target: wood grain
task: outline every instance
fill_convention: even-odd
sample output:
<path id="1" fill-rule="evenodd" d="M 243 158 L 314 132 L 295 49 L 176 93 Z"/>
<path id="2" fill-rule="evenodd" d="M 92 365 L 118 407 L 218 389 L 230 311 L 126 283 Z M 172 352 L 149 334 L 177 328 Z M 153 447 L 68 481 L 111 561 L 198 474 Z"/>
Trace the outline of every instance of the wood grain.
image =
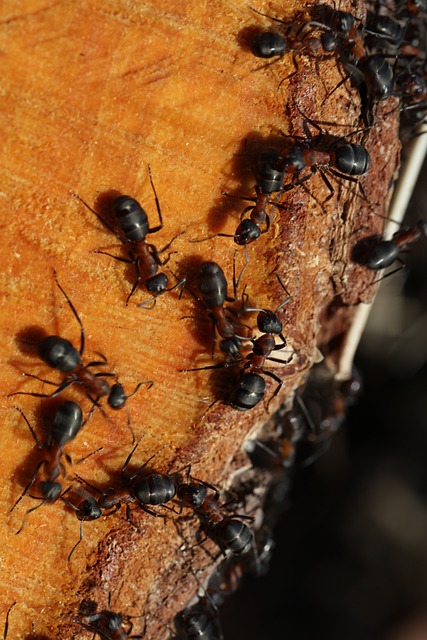
<path id="1" fill-rule="evenodd" d="M 322 99 L 341 79 L 335 59 L 320 61 L 321 78 L 315 60 L 300 56 L 298 73 L 279 87 L 279 82 L 293 70 L 289 56 L 265 69 L 248 51 L 247 42 L 254 29 L 271 27 L 270 20 L 254 14 L 243 0 L 132 1 L 126 0 L 57 2 L 4 0 L 0 9 L 2 88 L 0 118 L 3 144 L 0 152 L 2 227 L 0 347 L 2 400 L 0 522 L 2 533 L 0 604 L 2 614 L 16 600 L 10 619 L 10 638 L 22 639 L 30 634 L 32 620 L 39 635 L 66 638 L 89 637 L 73 620 L 84 598 L 105 609 L 110 592 L 112 609 L 134 617 L 134 634 L 146 627 L 149 639 L 168 636 L 166 625 L 198 587 L 188 567 L 209 572 L 213 564 L 202 548 L 193 546 L 198 525 L 196 519 L 176 528 L 173 519 L 154 518 L 135 509 L 132 516 L 143 532 L 138 534 L 121 514 L 84 524 L 84 538 L 69 564 L 66 558 L 80 535 L 75 514 L 60 502 L 32 512 L 22 533 L 16 535 L 26 511 L 37 503 L 27 495 L 12 513 L 8 512 L 30 479 L 40 455 L 19 413 L 12 407 L 19 406 L 40 435 L 47 405 L 30 396 L 5 397 L 16 390 L 42 391 L 41 383 L 22 378 L 22 371 L 58 380 L 35 356 L 35 337 L 42 332 L 64 336 L 78 345 L 80 329 L 53 281 L 53 267 L 81 317 L 86 330 L 86 362 L 101 351 L 128 391 L 148 378 L 156 382 L 150 391 L 142 389 L 128 403 L 135 436 L 145 435 L 135 455 L 135 467 L 158 451 L 152 465 L 157 471 L 175 470 L 192 463 L 194 475 L 225 489 L 243 461 L 241 446 L 248 434 L 253 434 L 300 383 L 321 348 L 335 361 L 357 302 L 373 295 L 366 288 L 373 276 L 348 261 L 357 234 L 381 232 L 382 220 L 372 212 L 383 212 L 398 157 L 396 114 L 378 121 L 382 125 L 360 134 L 372 155 L 372 171 L 361 181 L 369 199 L 381 205 L 367 205 L 354 185 L 334 181 L 335 194 L 322 211 L 304 188 L 288 192 L 285 210 L 273 212 L 272 229 L 251 246 L 244 281 L 253 305 L 275 309 L 284 296 L 275 276 L 279 273 L 293 297 L 283 312 L 284 332 L 295 355 L 291 364 L 273 369 L 284 385 L 267 412 L 264 403 L 244 414 L 218 403 L 200 423 L 206 408 L 237 380 L 237 372 L 199 372 L 184 374 L 178 370 L 210 364 L 211 331 L 203 311 L 186 292 L 180 301 L 176 292 L 163 296 L 152 312 L 135 307 L 150 296 L 141 288 L 126 309 L 125 301 L 133 282 L 132 270 L 122 263 L 91 252 L 100 249 L 124 256 L 114 237 L 70 193 L 76 193 L 96 207 L 113 191 L 134 196 L 144 205 L 153 224 L 158 224 L 146 166 L 150 164 L 165 224 L 150 240 L 161 248 L 177 235 L 169 265 L 172 280 L 186 276 L 191 284 L 200 261 L 217 260 L 231 282 L 234 242 L 224 237 L 192 245 L 189 240 L 220 232 L 233 234 L 246 203 L 222 194 L 253 196 L 251 153 L 280 140 L 281 132 L 302 135 L 302 118 L 295 106 L 319 120 L 351 123 L 333 135 L 354 131 L 358 110 L 358 96 L 345 85 L 321 108 Z M 132 446 L 124 412 L 104 418 L 99 410 L 67 450 L 74 462 L 101 446 L 103 450 L 78 467 L 79 475 L 104 488 L 118 483 L 118 473 Z M 290 18 L 298 5 L 269 2 L 256 7 L 270 15 Z M 310 179 L 310 188 L 322 202 L 329 194 L 318 175 Z M 91 405 L 77 387 L 66 393 L 88 410 Z M 240 510 L 260 508 L 262 500 L 248 498 Z M 75 470 L 70 466 L 65 486 L 71 484 Z M 238 252 L 237 263 L 243 265 L 243 251 Z M 268 382 L 268 397 L 276 387 Z"/>

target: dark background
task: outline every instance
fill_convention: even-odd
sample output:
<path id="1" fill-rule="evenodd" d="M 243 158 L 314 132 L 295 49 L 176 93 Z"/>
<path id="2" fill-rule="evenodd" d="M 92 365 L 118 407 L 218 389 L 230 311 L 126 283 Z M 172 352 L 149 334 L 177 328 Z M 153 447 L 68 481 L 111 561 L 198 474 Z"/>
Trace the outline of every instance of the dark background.
<path id="1" fill-rule="evenodd" d="M 368 640 L 376 638 L 387 640 L 427 640 L 427 245 L 426 238 L 404 256 L 405 269 L 384 280 L 356 359 L 356 365 L 363 377 L 364 391 L 358 403 L 350 409 L 345 426 L 338 433 L 328 451 L 311 466 L 296 473 L 289 499 L 289 506 L 275 529 L 275 547 L 268 575 L 262 578 L 246 577 L 239 591 L 227 600 L 221 611 L 225 640 L 313 640 Z M 426 216 L 427 167 L 425 163 L 405 220 L 408 225 Z"/>

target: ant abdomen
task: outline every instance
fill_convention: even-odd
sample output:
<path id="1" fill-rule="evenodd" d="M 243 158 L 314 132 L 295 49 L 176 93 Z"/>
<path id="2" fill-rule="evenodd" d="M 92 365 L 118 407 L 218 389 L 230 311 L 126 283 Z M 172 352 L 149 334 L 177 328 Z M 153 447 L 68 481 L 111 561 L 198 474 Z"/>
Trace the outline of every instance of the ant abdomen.
<path id="1" fill-rule="evenodd" d="M 83 415 L 82 410 L 78 404 L 72 401 L 65 401 L 57 410 L 54 417 L 50 434 L 50 443 L 53 443 L 62 446 L 74 439 L 82 426 L 82 419 Z"/>
<path id="2" fill-rule="evenodd" d="M 204 262 L 199 269 L 198 279 L 199 281 L 198 286 L 204 302 L 210 308 L 223 305 L 226 299 L 227 293 L 227 284 L 226 279 L 222 270 L 216 262 Z"/>
<path id="3" fill-rule="evenodd" d="M 113 204 L 113 211 L 119 225 L 127 239 L 132 242 L 144 241 L 149 229 L 147 214 L 136 199 L 126 195 L 118 197 Z"/>
<path id="4" fill-rule="evenodd" d="M 357 144 L 344 143 L 337 146 L 335 153 L 336 153 L 336 165 L 337 169 L 346 175 L 352 176 L 355 175 L 362 175 L 366 173 L 370 166 L 370 155 L 364 146 Z"/>
<path id="5" fill-rule="evenodd" d="M 399 256 L 400 248 L 393 240 L 381 242 L 378 246 L 374 247 L 366 257 L 364 261 L 364 265 L 371 270 L 380 270 L 391 266 L 398 257 Z"/>
<path id="6" fill-rule="evenodd" d="M 225 521 L 224 525 L 221 528 L 220 542 L 224 548 L 230 550 L 235 555 L 243 555 L 250 551 L 253 543 L 253 536 L 249 527 L 241 521 L 234 518 L 232 518 Z"/>
<path id="7" fill-rule="evenodd" d="M 260 375 L 253 373 L 247 373 L 242 376 L 240 384 L 232 393 L 229 403 L 234 408 L 241 411 L 246 411 L 256 406 L 263 398 L 265 394 L 266 386 L 265 380 Z"/>
<path id="8" fill-rule="evenodd" d="M 38 350 L 40 358 L 51 367 L 63 372 L 70 372 L 77 368 L 81 361 L 81 356 L 78 350 L 73 346 L 69 340 L 53 335 L 43 338 L 39 345 Z"/>
<path id="9" fill-rule="evenodd" d="M 160 505 L 170 501 L 176 496 L 176 485 L 172 478 L 168 476 L 159 474 L 152 474 L 142 478 L 134 488 L 134 494 L 138 501 L 143 504 L 156 505 Z"/>

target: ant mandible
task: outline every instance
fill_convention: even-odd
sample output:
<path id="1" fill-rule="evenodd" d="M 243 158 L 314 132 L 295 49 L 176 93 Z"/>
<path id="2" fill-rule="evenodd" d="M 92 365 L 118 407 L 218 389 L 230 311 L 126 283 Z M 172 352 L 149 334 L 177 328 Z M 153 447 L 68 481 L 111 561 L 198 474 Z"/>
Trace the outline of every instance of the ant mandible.
<path id="1" fill-rule="evenodd" d="M 105 377 L 116 377 L 115 373 L 93 373 L 90 368 L 107 364 L 106 359 L 91 362 L 85 365 L 81 362 L 85 346 L 85 330 L 82 322 L 74 306 L 65 291 L 59 283 L 56 271 L 54 268 L 54 276 L 56 284 L 67 302 L 80 327 L 80 347 L 78 351 L 69 340 L 55 335 L 48 336 L 42 339 L 38 346 L 38 353 L 41 359 L 49 366 L 63 373 L 67 374 L 62 382 L 58 384 L 31 374 L 26 373 L 23 375 L 57 387 L 51 394 L 24 392 L 19 391 L 8 395 L 10 397 L 17 395 L 27 395 L 44 398 L 54 398 L 75 383 L 83 386 L 87 395 L 91 401 L 98 405 L 98 400 L 102 397 L 108 396 L 108 405 L 114 409 L 120 409 L 125 406 L 127 400 L 135 394 L 142 385 L 147 385 L 148 389 L 153 385 L 153 381 L 143 381 L 137 384 L 132 393 L 126 396 L 123 386 L 117 382 L 111 386 L 106 382 Z"/>
<path id="2" fill-rule="evenodd" d="M 126 195 L 119 196 L 112 202 L 112 210 L 122 235 L 115 230 L 106 220 L 93 209 L 78 195 L 73 193 L 72 196 L 78 198 L 119 241 L 127 247 L 128 258 L 119 257 L 103 251 L 94 251 L 97 253 L 109 256 L 118 261 L 131 264 L 135 267 L 136 279 L 126 300 L 126 307 L 142 279 L 148 292 L 153 294 L 153 298 L 136 306 L 143 308 L 154 308 L 157 296 L 185 285 L 185 278 L 168 289 L 168 278 L 165 273 L 158 273 L 160 267 L 165 266 L 169 260 L 170 256 L 162 262 L 159 256 L 170 247 L 175 237 L 160 251 L 154 245 L 147 242 L 147 235 L 156 233 L 163 228 L 163 222 L 159 200 L 154 185 L 150 165 L 148 165 L 149 179 L 153 192 L 160 224 L 154 227 L 149 226 L 147 214 L 136 199 Z"/>

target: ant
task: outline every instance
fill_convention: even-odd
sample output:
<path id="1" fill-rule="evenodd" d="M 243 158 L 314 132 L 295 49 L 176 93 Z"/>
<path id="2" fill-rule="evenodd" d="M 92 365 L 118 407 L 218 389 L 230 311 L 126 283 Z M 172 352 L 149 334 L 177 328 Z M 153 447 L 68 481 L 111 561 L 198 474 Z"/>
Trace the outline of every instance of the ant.
<path id="1" fill-rule="evenodd" d="M 264 397 L 266 389 L 266 384 L 262 375 L 269 376 L 279 384 L 269 402 L 276 396 L 282 385 L 280 378 L 271 372 L 265 371 L 265 365 L 267 360 L 279 362 L 283 364 L 289 363 L 294 354 L 287 360 L 278 359 L 271 356 L 272 352 L 285 348 L 288 344 L 282 333 L 282 324 L 277 316 L 278 311 L 291 299 L 290 295 L 272 312 L 264 309 L 250 308 L 244 308 L 247 312 L 258 311 L 257 322 L 258 329 L 262 334 L 258 339 L 247 338 L 252 344 L 252 351 L 244 357 L 237 358 L 232 361 L 226 361 L 216 365 L 184 370 L 180 372 L 185 372 L 234 366 L 244 362 L 241 374 L 239 385 L 233 389 L 228 398 L 228 402 L 233 408 L 244 411 L 254 408 Z M 286 293 L 287 292 L 278 274 L 277 277 L 279 283 Z M 276 334 L 282 340 L 281 344 L 276 344 L 275 339 Z"/>
<path id="2" fill-rule="evenodd" d="M 116 232 L 114 228 L 79 196 L 73 193 L 72 195 L 80 200 L 98 219 L 122 244 L 126 245 L 128 258 L 119 257 L 103 251 L 96 251 L 95 253 L 106 255 L 118 261 L 134 265 L 136 274 L 136 279 L 126 300 L 126 307 L 142 279 L 148 292 L 153 294 L 153 298 L 136 306 L 140 308 L 148 308 L 153 309 L 156 303 L 156 298 L 160 295 L 185 285 L 185 278 L 168 289 L 168 278 L 165 273 L 158 273 L 159 267 L 165 266 L 170 258 L 170 254 L 165 261 L 161 262 L 160 255 L 168 249 L 177 236 L 170 241 L 160 252 L 154 245 L 147 242 L 147 235 L 156 233 L 163 228 L 163 222 L 159 200 L 154 185 L 150 165 L 148 165 L 149 180 L 152 188 L 160 224 L 154 227 L 149 226 L 147 214 L 136 199 L 126 195 L 119 196 L 112 202 L 112 210 L 121 234 Z"/>
<path id="3" fill-rule="evenodd" d="M 106 640 L 127 640 L 133 638 L 143 638 L 145 635 L 145 630 L 143 635 L 130 635 L 133 629 L 133 625 L 129 618 L 138 616 L 126 616 L 110 611 L 110 603 L 111 595 L 109 592 L 108 597 L 108 609 L 100 611 L 99 613 L 94 613 L 86 616 L 86 623 L 75 617 L 74 622 L 78 624 L 83 628 L 95 634 Z M 129 625 L 127 631 L 124 627 L 125 622 Z"/>
<path id="4" fill-rule="evenodd" d="M 373 247 L 367 247 L 366 251 L 361 251 L 359 246 L 354 254 L 362 253 L 361 256 L 356 255 L 357 261 L 372 270 L 380 270 L 389 267 L 398 259 L 403 265 L 403 261 L 399 258 L 399 254 L 406 246 L 416 242 L 423 237 L 427 238 L 427 220 L 419 220 L 412 228 L 402 228 L 395 233 L 390 240 L 379 240 Z"/>
<path id="5" fill-rule="evenodd" d="M 167 508 L 165 503 L 170 501 L 176 496 L 176 486 L 173 475 L 151 473 L 138 478 L 141 473 L 150 462 L 158 453 L 154 454 L 129 477 L 126 476 L 126 470 L 142 438 L 141 437 L 126 459 L 121 471 L 121 478 L 123 487 L 119 489 L 110 488 L 103 492 L 84 481 L 90 487 L 102 495 L 97 501 L 97 504 L 101 510 L 110 510 L 107 515 L 114 513 L 120 509 L 123 504 L 126 504 L 126 514 L 128 522 L 137 529 L 138 527 L 131 521 L 129 504 L 135 502 L 145 511 L 150 514 L 157 517 L 165 517 L 151 509 L 146 505 L 155 506 L 163 506 Z"/>
<path id="6" fill-rule="evenodd" d="M 255 171 L 256 183 L 255 187 L 256 197 L 232 196 L 224 191 L 224 195 L 256 203 L 245 208 L 241 215 L 241 221 L 237 227 L 234 235 L 223 233 L 218 233 L 201 240 L 190 240 L 190 242 L 199 242 L 208 240 L 214 237 L 232 237 L 237 245 L 245 247 L 245 253 L 246 261 L 248 261 L 248 255 L 246 249 L 246 245 L 255 241 L 263 234 L 268 232 L 270 227 L 270 218 L 267 212 L 268 204 L 281 209 L 285 208 L 281 204 L 271 201 L 270 197 L 274 193 L 280 192 L 284 189 L 283 184 L 285 173 L 273 165 L 277 159 L 277 153 L 273 151 L 265 151 L 258 156 Z M 243 218 L 249 212 L 251 212 L 249 218 Z"/>
<path id="7" fill-rule="evenodd" d="M 55 335 L 48 336 L 42 339 L 38 346 L 38 353 L 41 359 L 49 366 L 63 373 L 67 374 L 62 382 L 58 384 L 31 374 L 25 373 L 25 376 L 37 379 L 46 384 L 58 387 L 50 394 L 23 392 L 19 391 L 8 395 L 10 397 L 17 395 L 27 395 L 44 398 L 54 398 L 75 383 L 84 386 L 87 397 L 98 406 L 98 401 L 101 397 L 108 396 L 108 405 L 114 409 L 121 409 L 129 398 L 136 394 L 142 385 L 147 385 L 149 390 L 152 386 L 154 381 L 145 381 L 138 383 L 132 393 L 126 396 L 123 386 L 118 382 L 110 386 L 104 377 L 116 377 L 115 373 L 93 373 L 90 368 L 98 366 L 104 366 L 107 362 L 103 356 L 103 360 L 90 362 L 85 366 L 82 361 L 85 345 L 85 330 L 82 322 L 74 306 L 58 280 L 56 271 L 54 268 L 54 277 L 57 285 L 67 302 L 80 327 L 80 349 L 76 349 L 69 340 Z M 94 399 L 91 394 L 96 395 Z"/>
<path id="8" fill-rule="evenodd" d="M 230 317 L 234 313 L 224 307 L 225 302 L 230 300 L 227 296 L 227 282 L 223 270 L 216 262 L 203 262 L 198 271 L 198 289 L 203 302 L 209 311 L 211 317 L 215 340 L 215 328 L 222 339 L 220 346 L 222 351 L 231 355 L 240 350 L 241 344 L 241 340 L 248 340 L 253 336 L 250 328 L 237 322 L 237 321 Z M 236 282 L 234 271 L 233 278 L 234 296 L 236 297 L 237 288 L 243 273 L 243 270 Z M 233 270 L 235 271 L 235 263 L 233 263 Z M 242 268 L 245 269 L 246 265 Z"/>
<path id="9" fill-rule="evenodd" d="M 287 79 L 296 74 L 299 68 L 295 57 L 295 53 L 300 53 L 318 58 L 323 58 L 325 54 L 334 52 L 338 46 L 338 37 L 342 33 L 336 33 L 338 26 L 334 29 L 323 23 L 314 20 L 296 27 L 294 23 L 287 23 L 283 20 L 266 15 L 253 9 L 258 14 L 286 26 L 285 36 L 275 32 L 267 31 L 255 36 L 251 44 L 251 51 L 254 56 L 265 59 L 269 59 L 277 56 L 281 57 L 288 52 L 293 54 L 293 60 L 295 71 Z M 346 35 L 351 33 L 353 38 L 356 32 L 353 28 L 354 16 L 342 12 L 336 12 L 341 15 L 336 24 L 345 31 Z M 323 48 L 323 55 L 314 55 Z M 313 33 L 321 31 L 319 35 L 313 37 Z M 351 42 L 355 47 L 355 41 Z"/>
<path id="10" fill-rule="evenodd" d="M 288 174 L 297 174 L 307 167 L 311 168 L 311 174 L 319 172 L 330 193 L 326 201 L 333 197 L 334 189 L 322 170 L 325 169 L 335 176 L 358 184 L 360 189 L 362 187 L 355 176 L 363 176 L 370 168 L 370 154 L 363 145 L 345 142 L 343 138 L 335 139 L 326 151 L 320 149 L 322 139 L 326 134 L 315 121 L 308 117 L 299 110 L 304 119 L 303 125 L 305 137 L 299 136 L 285 137 L 301 142 L 297 145 L 286 145 L 272 162 L 274 166 Z M 320 132 L 315 138 L 310 131 L 307 122 Z M 310 174 L 299 181 L 286 186 L 289 188 L 310 178 Z"/>
<path id="11" fill-rule="evenodd" d="M 54 416 L 46 445 L 41 445 L 35 433 L 23 411 L 17 407 L 14 408 L 21 413 L 35 441 L 38 448 L 46 451 L 45 459 L 41 460 L 36 467 L 30 481 L 20 496 L 10 510 L 11 513 L 21 500 L 28 492 L 34 484 L 42 465 L 45 469 L 47 480 L 39 482 L 39 488 L 42 495 L 42 501 L 39 505 L 28 510 L 20 527 L 16 534 L 20 533 L 24 527 L 29 514 L 46 503 L 53 503 L 61 496 L 62 486 L 57 480 L 63 469 L 61 461 L 65 445 L 72 441 L 80 431 L 91 415 L 92 411 L 84 423 L 82 419 L 82 411 L 79 405 L 72 401 L 66 401 L 59 406 Z"/>
<path id="12" fill-rule="evenodd" d="M 219 504 L 220 492 L 213 486 L 191 476 L 189 467 L 186 483 L 179 483 L 177 490 L 177 495 L 181 501 L 181 507 L 191 507 L 200 520 L 202 528 L 208 536 L 216 542 L 224 555 L 227 550 L 236 555 L 243 555 L 251 550 L 253 543 L 253 534 L 249 527 L 240 520 L 244 519 L 253 521 L 253 517 L 233 513 L 231 515 L 227 508 L 229 503 Z M 213 496 L 206 495 L 209 488 L 215 492 Z"/>

